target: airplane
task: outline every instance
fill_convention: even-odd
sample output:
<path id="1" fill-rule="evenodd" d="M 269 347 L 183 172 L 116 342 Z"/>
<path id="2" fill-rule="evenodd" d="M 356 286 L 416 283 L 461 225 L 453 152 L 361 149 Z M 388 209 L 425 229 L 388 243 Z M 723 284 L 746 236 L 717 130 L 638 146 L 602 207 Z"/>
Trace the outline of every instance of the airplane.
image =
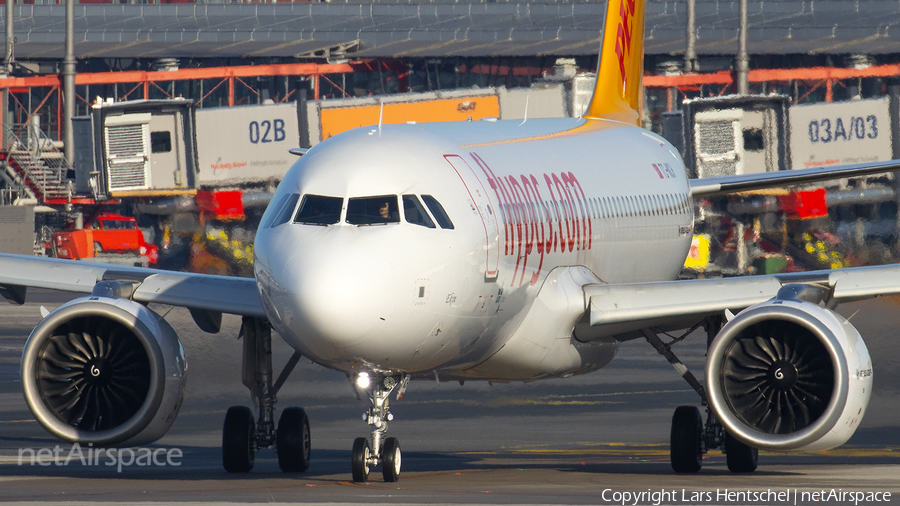
<path id="1" fill-rule="evenodd" d="M 370 402 L 364 418 L 371 434 L 353 441 L 350 468 L 354 482 L 368 481 L 370 470 L 380 466 L 385 482 L 398 481 L 402 469 L 399 439 L 387 436 L 391 396 L 401 400 L 413 379 L 519 381 L 564 378 L 596 371 L 614 360 L 620 342 L 642 338 L 664 355 L 697 392 L 707 419 L 696 406 L 679 406 L 672 419 L 670 455 L 674 472 L 697 473 L 707 450 L 721 447 L 732 472 L 755 471 L 759 450 L 818 451 L 846 443 L 862 420 L 872 388 L 872 363 L 863 340 L 851 324 L 833 310 L 838 303 L 900 293 L 900 265 L 715 279 L 677 280 L 693 238 L 694 198 L 899 170 L 900 161 L 690 180 L 678 151 L 664 139 L 640 127 L 645 0 L 609 0 L 596 87 L 587 111 L 579 118 L 384 125 L 352 129 L 304 151 L 280 183 L 262 219 L 255 240 L 255 278 L 236 278 L 0 254 L 0 291 L 9 301 L 24 304 L 28 286 L 88 294 L 47 313 L 28 338 L 22 357 L 22 385 L 29 408 L 43 428 L 66 442 L 125 448 L 150 443 L 165 435 L 181 407 L 188 366 L 176 332 L 148 303 L 187 307 L 197 325 L 206 332 L 219 332 L 223 313 L 242 316 L 243 380 L 259 408 L 229 408 L 223 424 L 222 466 L 232 473 L 250 472 L 258 449 L 274 448 L 283 472 L 304 472 L 310 465 L 311 436 L 308 416 L 300 406 L 283 409 L 276 424 L 276 395 L 301 356 L 346 374 L 356 394 Z M 709 339 L 704 387 L 671 350 L 687 333 L 664 342 L 670 331 L 704 329 Z M 278 377 L 272 372 L 272 330 L 296 350 Z"/>

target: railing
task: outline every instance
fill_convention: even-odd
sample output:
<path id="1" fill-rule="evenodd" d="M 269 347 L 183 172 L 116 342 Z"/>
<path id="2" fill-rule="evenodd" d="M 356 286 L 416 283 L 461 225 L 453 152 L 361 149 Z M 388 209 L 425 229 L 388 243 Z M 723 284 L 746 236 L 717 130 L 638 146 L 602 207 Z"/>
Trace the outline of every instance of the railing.
<path id="1" fill-rule="evenodd" d="M 306 3 L 315 2 L 321 0 L 128 0 L 126 3 L 119 0 L 76 0 L 76 4 L 117 4 L 121 3 L 142 4 L 228 4 L 264 3 Z M 16 3 L 28 5 L 37 4 L 65 4 L 65 0 L 16 0 Z"/>
<path id="2" fill-rule="evenodd" d="M 16 200 L 20 198 L 21 193 L 18 189 L 8 188 L 0 189 L 0 205 L 5 206 L 14 204 Z"/>
<path id="3" fill-rule="evenodd" d="M 70 195 L 70 189 L 66 177 L 66 173 L 72 165 L 64 156 L 57 141 L 50 139 L 39 127 L 36 120 L 25 124 L 4 124 L 3 139 L 3 150 L 8 164 L 16 173 L 20 179 L 17 183 L 30 189 L 38 200 L 46 202 L 67 199 Z"/>

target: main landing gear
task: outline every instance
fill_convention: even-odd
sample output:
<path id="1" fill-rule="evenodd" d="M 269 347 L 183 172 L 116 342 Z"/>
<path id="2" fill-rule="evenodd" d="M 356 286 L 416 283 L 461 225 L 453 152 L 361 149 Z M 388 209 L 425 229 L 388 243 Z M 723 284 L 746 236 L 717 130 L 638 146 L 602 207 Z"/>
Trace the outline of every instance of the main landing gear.
<path id="1" fill-rule="evenodd" d="M 756 470 L 758 463 L 758 449 L 749 446 L 731 437 L 717 421 L 715 414 L 708 405 L 705 389 L 687 368 L 675 355 L 671 350 L 672 345 L 682 340 L 702 325 L 707 333 L 707 346 L 709 346 L 723 325 L 723 318 L 719 316 L 708 318 L 669 343 L 663 343 L 655 331 L 648 329 L 642 331 L 646 339 L 660 354 L 664 356 L 700 396 L 702 406 L 706 407 L 707 417 L 705 425 L 699 409 L 693 406 L 679 406 L 673 416 L 670 437 L 670 457 L 673 470 L 679 473 L 696 473 L 701 469 L 703 455 L 710 449 L 721 448 L 726 457 L 727 465 L 730 471 L 737 473 L 748 473 Z"/>
<path id="2" fill-rule="evenodd" d="M 272 448 L 276 450 L 280 468 L 285 472 L 305 472 L 310 465 L 310 433 L 308 417 L 302 408 L 290 407 L 283 410 L 276 429 L 274 419 L 276 394 L 300 359 L 300 353 L 294 353 L 275 382 L 272 378 L 271 329 L 266 320 L 244 316 L 240 336 L 244 339 L 242 381 L 250 389 L 253 400 L 259 411 L 258 419 L 254 419 L 252 409 L 242 406 L 233 406 L 227 411 L 224 423 L 222 445 L 223 467 L 229 472 L 248 472 L 253 468 L 256 452 L 261 448 Z"/>
<path id="3" fill-rule="evenodd" d="M 392 375 L 388 373 L 374 373 L 362 372 L 352 379 L 359 393 L 365 392 L 372 406 L 363 415 L 363 420 L 372 426 L 370 438 L 359 437 L 353 443 L 351 462 L 353 482 L 364 482 L 368 481 L 370 467 L 381 465 L 384 482 L 395 482 L 399 479 L 401 467 L 401 452 L 398 440 L 392 437 L 385 438 L 388 422 L 394 420 L 389 410 L 389 395 L 397 389 L 397 399 L 402 398 L 408 385 L 410 377 L 406 375 Z"/>

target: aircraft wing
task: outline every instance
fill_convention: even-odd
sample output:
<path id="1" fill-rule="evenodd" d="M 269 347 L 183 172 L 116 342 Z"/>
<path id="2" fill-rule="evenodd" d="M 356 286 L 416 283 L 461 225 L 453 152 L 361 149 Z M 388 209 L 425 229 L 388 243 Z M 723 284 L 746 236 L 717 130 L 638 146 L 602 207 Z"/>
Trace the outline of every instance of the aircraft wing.
<path id="1" fill-rule="evenodd" d="M 703 178 L 690 180 L 691 192 L 693 197 L 703 197 L 731 193 L 817 182 L 841 178 L 870 175 L 900 170 L 900 159 L 891 161 L 866 163 L 815 169 L 790 170 L 729 176 Z"/>
<path id="2" fill-rule="evenodd" d="M 131 298 L 135 301 L 143 303 L 152 302 L 185 307 L 190 309 L 259 317 L 266 317 L 261 303 L 255 279 L 168 271 L 145 268 L 7 254 L 0 254 L 0 293 L 11 302 L 22 304 L 25 300 L 26 287 L 33 287 L 91 294 L 96 283 L 106 280 L 133 281 L 137 286 Z"/>
<path id="3" fill-rule="evenodd" d="M 576 328 L 576 336 L 583 341 L 612 336 L 625 336 L 645 328 L 654 327 L 670 329 L 687 328 L 706 316 L 721 314 L 728 309 L 734 313 L 773 298 L 783 286 L 795 283 L 818 285 L 829 291 L 828 302 L 840 303 L 876 297 L 900 294 L 900 265 L 887 265 L 794 273 L 714 279 L 704 279 L 612 285 L 596 283 L 583 285 L 586 313 Z"/>

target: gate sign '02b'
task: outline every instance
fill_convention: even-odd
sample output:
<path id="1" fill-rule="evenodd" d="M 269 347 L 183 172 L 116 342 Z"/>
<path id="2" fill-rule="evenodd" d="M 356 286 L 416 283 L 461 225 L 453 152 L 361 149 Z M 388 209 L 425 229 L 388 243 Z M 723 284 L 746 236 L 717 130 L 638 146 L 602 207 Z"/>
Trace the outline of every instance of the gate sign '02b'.
<path id="1" fill-rule="evenodd" d="M 891 140 L 891 128 L 888 96 L 884 98 L 792 106 L 789 111 L 792 169 L 812 168 L 888 160 L 892 159 Z"/>
<path id="2" fill-rule="evenodd" d="M 196 126 L 200 174 L 199 179 L 201 184 L 218 184 L 263 181 L 272 178 L 281 179 L 297 158 L 287 151 L 300 145 L 296 103 L 199 109 L 196 113 Z"/>

